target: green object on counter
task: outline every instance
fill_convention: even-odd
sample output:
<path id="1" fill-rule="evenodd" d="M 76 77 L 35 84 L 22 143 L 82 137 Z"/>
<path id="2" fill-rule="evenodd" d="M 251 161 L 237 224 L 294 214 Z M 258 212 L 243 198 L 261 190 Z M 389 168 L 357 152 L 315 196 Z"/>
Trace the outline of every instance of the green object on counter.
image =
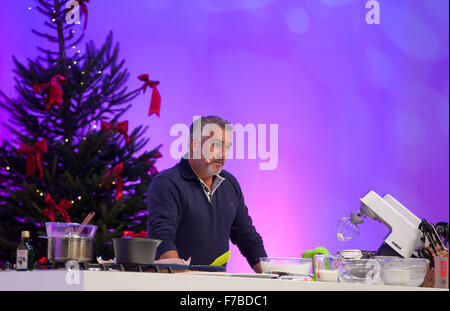
<path id="1" fill-rule="evenodd" d="M 209 264 L 212 266 L 221 266 L 223 265 L 229 260 L 230 256 L 230 251 L 227 251 L 227 252 L 223 254 L 214 260 L 213 263 Z"/>
<path id="2" fill-rule="evenodd" d="M 317 247 L 316 249 L 307 251 L 302 254 L 302 258 L 309 258 L 313 259 L 314 255 L 319 254 L 331 255 L 325 247 Z M 313 264 L 313 272 L 314 276 L 313 280 L 316 281 L 316 275 L 314 261 Z"/>

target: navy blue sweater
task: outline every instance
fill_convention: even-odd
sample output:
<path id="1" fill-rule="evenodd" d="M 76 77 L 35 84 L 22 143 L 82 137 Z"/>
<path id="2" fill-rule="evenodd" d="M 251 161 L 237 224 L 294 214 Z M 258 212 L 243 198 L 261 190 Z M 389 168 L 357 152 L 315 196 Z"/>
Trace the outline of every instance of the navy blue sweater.
<path id="1" fill-rule="evenodd" d="M 234 176 L 224 170 L 219 174 L 225 179 L 214 192 L 210 202 L 207 197 L 198 178 L 190 166 L 188 160 L 182 159 L 177 165 L 161 172 L 152 180 L 148 190 L 148 237 L 163 240 L 157 249 L 156 258 L 169 250 L 176 250 L 181 258 L 186 259 L 191 258 L 191 264 L 209 265 L 218 257 L 229 250 L 229 239 L 237 246 L 252 267 L 259 262 L 259 258 L 267 256 L 264 248 L 262 239 L 253 226 L 251 218 L 248 213 L 240 187 Z"/>

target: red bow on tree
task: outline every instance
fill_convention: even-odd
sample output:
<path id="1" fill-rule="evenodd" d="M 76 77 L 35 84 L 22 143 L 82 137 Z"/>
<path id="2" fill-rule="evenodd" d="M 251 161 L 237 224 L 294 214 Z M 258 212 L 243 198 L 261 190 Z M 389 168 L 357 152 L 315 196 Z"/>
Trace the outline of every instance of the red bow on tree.
<path id="1" fill-rule="evenodd" d="M 141 231 L 138 233 L 131 231 L 123 231 L 122 233 L 122 237 L 139 238 L 146 238 L 147 236 L 147 231 Z"/>
<path id="2" fill-rule="evenodd" d="M 150 163 L 148 171 L 152 176 L 156 176 L 159 173 L 155 166 L 154 167 L 153 163 Z"/>
<path id="3" fill-rule="evenodd" d="M 89 3 L 90 0 L 77 0 L 77 1 L 79 4 L 83 13 L 84 13 L 85 17 L 84 27 L 83 30 L 85 30 L 87 25 L 87 16 L 88 18 L 87 6 L 85 2 Z"/>
<path id="4" fill-rule="evenodd" d="M 27 143 L 22 143 L 19 149 L 19 154 L 23 154 L 27 155 L 26 164 L 26 176 L 34 176 L 36 173 L 36 161 L 40 172 L 39 178 L 43 178 L 43 172 L 42 157 L 41 152 L 47 152 L 47 141 L 44 137 L 44 139 L 36 143 L 31 147 L 26 144 Z"/>
<path id="5" fill-rule="evenodd" d="M 122 197 L 123 185 L 123 181 L 120 175 L 123 171 L 123 162 L 118 163 L 113 169 L 111 169 L 105 174 L 105 178 L 106 178 L 110 175 L 114 174 L 113 178 L 115 178 L 116 186 L 116 191 L 117 191 L 116 195 L 116 199 L 117 201 Z M 106 188 L 109 189 L 109 184 L 107 184 Z"/>
<path id="6" fill-rule="evenodd" d="M 48 258 L 45 256 L 42 257 L 36 261 L 42 264 L 44 264 L 49 263 Z"/>
<path id="7" fill-rule="evenodd" d="M 149 172 L 152 176 L 156 176 L 159 173 L 155 166 L 154 165 L 154 161 L 152 160 L 148 162 L 149 167 L 148 170 L 148 174 Z M 162 158 L 162 154 L 158 151 L 155 157 L 155 159 L 160 158 Z"/>
<path id="8" fill-rule="evenodd" d="M 46 100 L 46 105 L 45 110 L 47 111 L 54 105 L 61 105 L 63 102 L 63 91 L 61 85 L 66 82 L 66 78 L 60 75 L 56 75 L 51 78 L 50 82 L 45 83 L 41 84 L 34 84 L 33 87 L 35 93 L 39 93 L 45 88 L 49 87 L 49 91 Z"/>
<path id="9" fill-rule="evenodd" d="M 43 214 L 48 217 L 49 217 L 50 220 L 54 221 L 54 213 L 55 209 L 59 211 L 59 212 L 67 223 L 71 222 L 70 219 L 67 209 L 71 208 L 72 207 L 72 203 L 68 200 L 66 199 L 62 199 L 59 204 L 56 204 L 56 203 L 53 199 L 50 194 L 47 194 L 45 198 L 45 203 L 50 207 L 49 209 L 45 209 L 43 210 Z"/>
<path id="10" fill-rule="evenodd" d="M 130 139 L 127 132 L 128 132 L 128 121 L 122 121 L 120 122 L 116 125 L 115 126 L 109 123 L 102 120 L 101 123 L 101 130 L 104 131 L 108 130 L 113 129 L 117 130 L 119 133 L 123 135 L 127 144 L 131 143 L 130 142 Z"/>
<path id="11" fill-rule="evenodd" d="M 160 113 L 161 97 L 156 87 L 159 83 L 159 81 L 155 81 L 149 80 L 149 75 L 147 74 L 142 74 L 138 76 L 138 79 L 145 82 L 145 83 L 140 89 L 141 91 L 142 89 L 144 94 L 145 92 L 147 87 L 148 87 L 152 88 L 153 92 L 152 90 L 151 102 L 148 115 L 150 116 L 150 115 L 154 113 L 159 117 L 160 117 Z"/>

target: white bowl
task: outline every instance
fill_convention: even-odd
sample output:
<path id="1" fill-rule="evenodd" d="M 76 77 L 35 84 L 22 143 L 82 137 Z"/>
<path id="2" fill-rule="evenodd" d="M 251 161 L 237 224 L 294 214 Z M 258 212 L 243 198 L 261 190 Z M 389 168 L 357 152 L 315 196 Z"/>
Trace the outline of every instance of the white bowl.
<path id="1" fill-rule="evenodd" d="M 392 285 L 413 286 L 417 287 L 422 285 L 423 281 L 424 281 L 429 264 L 429 260 L 421 258 L 387 258 L 383 259 L 376 259 L 380 262 L 381 270 L 381 278 L 384 283 L 388 285 Z"/>

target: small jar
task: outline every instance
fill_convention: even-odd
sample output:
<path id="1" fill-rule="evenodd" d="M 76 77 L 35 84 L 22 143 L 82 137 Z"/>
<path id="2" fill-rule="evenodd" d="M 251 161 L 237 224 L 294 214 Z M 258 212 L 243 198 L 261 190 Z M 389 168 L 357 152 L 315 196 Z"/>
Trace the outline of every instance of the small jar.
<path id="1" fill-rule="evenodd" d="M 339 274 L 339 266 L 341 257 L 332 255 L 320 254 L 316 254 L 313 259 L 315 271 L 316 280 L 324 282 L 337 282 Z"/>

